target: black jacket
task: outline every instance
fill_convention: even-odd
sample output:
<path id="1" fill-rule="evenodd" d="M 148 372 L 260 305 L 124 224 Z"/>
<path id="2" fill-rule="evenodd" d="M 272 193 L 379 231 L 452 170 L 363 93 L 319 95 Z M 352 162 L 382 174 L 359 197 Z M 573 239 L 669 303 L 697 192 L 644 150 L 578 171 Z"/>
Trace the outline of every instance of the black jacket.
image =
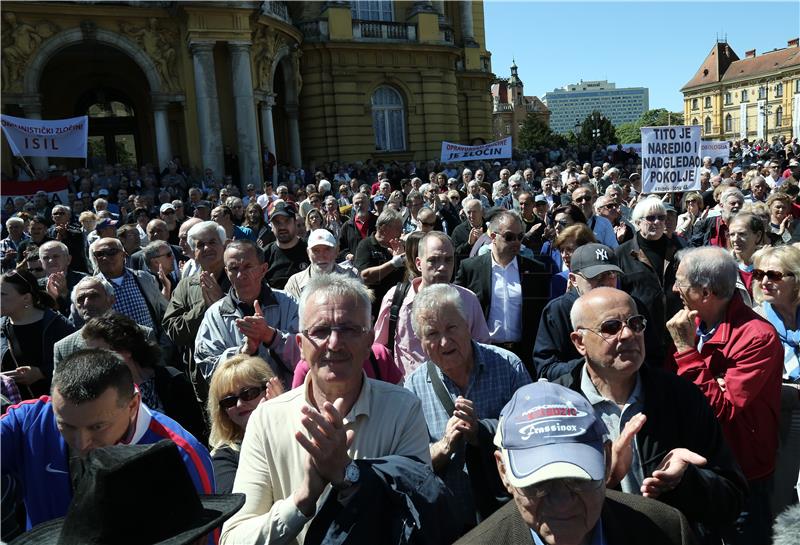
<path id="1" fill-rule="evenodd" d="M 455 228 L 450 236 L 451 236 L 455 252 L 456 268 L 460 261 L 469 258 L 472 246 L 469 242 L 469 234 L 472 228 L 468 220 L 465 220 L 455 227 Z M 486 225 L 484 221 L 483 225 L 484 233 L 486 230 Z"/>
<path id="2" fill-rule="evenodd" d="M 199 441 L 205 445 L 208 443 L 208 434 L 203 409 L 198 401 L 192 384 L 186 374 L 173 367 L 157 365 L 153 368 L 155 375 L 154 383 L 156 392 L 164 407 L 165 414 L 176 421 Z"/>
<path id="3" fill-rule="evenodd" d="M 711 528 L 732 524 L 741 510 L 747 488 L 745 477 L 725 440 L 719 423 L 704 396 L 696 386 L 670 372 L 642 365 L 639 371 L 644 399 L 644 413 L 647 419 L 636 439 L 645 478 L 652 475 L 667 454 L 674 448 L 685 448 L 706 458 L 708 462 L 702 467 L 690 465 L 677 488 L 660 496 L 659 500 L 680 510 L 692 522 Z M 581 385 L 582 366 L 577 366 L 572 372 L 554 381 L 582 394 Z"/>
<path id="4" fill-rule="evenodd" d="M 584 362 L 584 358 L 578 352 L 570 338 L 570 334 L 573 330 L 570 319 L 571 308 L 579 296 L 575 289 L 570 289 L 564 294 L 550 301 L 544 309 L 540 320 L 532 357 L 538 377 L 531 378 L 545 378 L 549 380 L 555 380 L 563 375 L 571 372 L 577 366 Z M 664 361 L 663 342 L 663 332 L 649 325 L 645 330 L 645 352 L 648 356 L 648 362 L 659 365 Z M 637 311 L 649 320 L 649 310 L 639 301 L 633 298 L 637 305 Z"/>
<path id="5" fill-rule="evenodd" d="M 352 218 L 343 224 L 339 236 L 339 248 L 340 252 L 336 260 L 340 262 L 345 260 L 348 254 L 354 254 L 359 243 L 363 240 L 359 231 Z M 376 231 L 376 222 L 377 218 L 372 214 L 368 214 L 368 222 L 367 237 Z"/>
<path id="6" fill-rule="evenodd" d="M 541 261 L 528 259 L 518 256 L 517 261 L 520 274 L 522 293 L 522 337 L 518 355 L 531 373 L 532 363 L 531 359 L 536 331 L 542 311 L 549 300 L 552 271 L 550 266 Z M 492 254 L 488 252 L 482 255 L 476 256 L 462 261 L 457 273 L 455 283 L 469 289 L 475 293 L 484 311 L 484 315 L 488 320 L 492 297 Z"/>
<path id="7" fill-rule="evenodd" d="M 606 543 L 632 545 L 638 544 L 657 545 L 692 545 L 698 543 L 684 516 L 678 511 L 657 501 L 611 490 L 607 490 L 601 514 Z M 530 529 L 522 518 L 516 503 L 512 501 L 507 504 L 479 526 L 456 542 L 456 545 L 490 544 L 499 545 L 529 545 L 533 543 Z"/>

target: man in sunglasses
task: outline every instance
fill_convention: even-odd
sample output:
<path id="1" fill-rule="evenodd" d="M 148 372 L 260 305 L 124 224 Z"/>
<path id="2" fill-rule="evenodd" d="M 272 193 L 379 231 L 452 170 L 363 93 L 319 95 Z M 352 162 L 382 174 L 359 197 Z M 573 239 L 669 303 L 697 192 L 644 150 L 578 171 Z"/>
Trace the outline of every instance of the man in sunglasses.
<path id="1" fill-rule="evenodd" d="M 586 222 L 595 235 L 598 241 L 612 248 L 616 248 L 619 244 L 612 225 L 610 221 L 604 217 L 596 215 L 594 209 L 595 193 L 590 183 L 579 187 L 572 192 L 571 197 L 574 204 L 579 207 L 586 217 Z"/>
<path id="2" fill-rule="evenodd" d="M 598 287 L 579 297 L 569 312 L 573 328 L 570 338 L 585 362 L 554 381 L 580 393 L 590 402 L 595 415 L 605 423 L 612 442 L 611 472 L 606 484 L 610 488 L 620 488 L 623 492 L 656 498 L 680 510 L 698 530 L 715 536 L 720 527 L 732 524 L 740 511 L 746 488 L 745 480 L 723 436 L 719 422 L 700 391 L 672 373 L 652 365 L 643 365 L 646 356 L 644 337 L 647 321 L 638 311 L 633 299 L 625 292 L 609 287 Z"/>
<path id="3" fill-rule="evenodd" d="M 551 266 L 540 261 L 519 256 L 524 235 L 522 222 L 518 214 L 506 210 L 495 213 L 488 226 L 491 236 L 491 251 L 461 261 L 455 283 L 474 292 L 482 306 L 489 330 L 491 343 L 511 351 L 523 361 L 531 376 L 535 375 L 531 359 L 536 328 L 543 308 L 550 297 Z"/>
<path id="4" fill-rule="evenodd" d="M 499 449 L 493 455 L 503 483 L 513 499 L 456 544 L 491 543 L 517 545 L 527 544 L 642 543 L 665 545 L 692 544 L 696 542 L 685 517 L 677 510 L 662 503 L 606 489 L 605 485 L 609 476 L 611 457 L 606 427 L 589 403 L 578 394 L 562 386 L 542 381 L 521 387 L 502 410 L 494 442 Z"/>
<path id="5" fill-rule="evenodd" d="M 774 328 L 745 304 L 737 292 L 738 268 L 732 256 L 720 248 L 707 247 L 682 251 L 673 289 L 682 299 L 684 306 L 666 324 L 674 343 L 678 375 L 694 383 L 705 396 L 721 424 L 723 432 L 747 478 L 750 490 L 741 517 L 743 524 L 737 524 L 729 538 L 732 543 L 768 543 L 772 517 L 769 500 L 777 446 L 784 350 Z M 755 269 L 752 276 L 778 283 L 783 276 L 781 271 L 763 271 Z"/>

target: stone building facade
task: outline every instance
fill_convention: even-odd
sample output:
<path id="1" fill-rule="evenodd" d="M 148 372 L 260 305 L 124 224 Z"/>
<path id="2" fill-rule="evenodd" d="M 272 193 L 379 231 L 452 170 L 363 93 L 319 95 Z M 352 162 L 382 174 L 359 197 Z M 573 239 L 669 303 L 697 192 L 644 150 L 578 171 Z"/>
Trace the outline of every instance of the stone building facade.
<path id="1" fill-rule="evenodd" d="M 756 50 L 747 51 L 741 60 L 728 43 L 723 41 L 715 44 L 693 77 L 681 90 L 684 96 L 684 118 L 688 124 L 701 126 L 703 139 L 726 140 L 746 139 L 753 141 L 760 139 L 771 141 L 781 136 L 787 137 L 800 135 L 800 43 L 797 38 L 787 41 L 787 47 L 756 55 Z"/>
<path id="2" fill-rule="evenodd" d="M 6 114 L 47 120 L 89 114 L 90 146 L 96 162 L 158 163 L 160 169 L 175 155 L 194 168 L 212 168 L 217 176 L 224 172 L 225 155 L 236 156 L 243 184 L 263 179 L 263 153 L 269 149 L 279 161 L 294 166 L 332 160 L 425 160 L 437 157 L 442 140 L 464 143 L 491 137 L 491 101 L 486 92 L 492 80 L 490 55 L 485 46 L 482 2 L 452 1 L 325 2 L 227 1 L 28 2 L 5 5 L 2 17 L 2 111 Z M 47 167 L 48 158 L 34 158 L 36 168 Z M 8 146 L 3 143 L 3 160 L 10 160 Z M 53 158 L 52 162 L 74 166 L 71 161 Z"/>
<path id="3" fill-rule="evenodd" d="M 519 146 L 518 139 L 519 131 L 528 115 L 532 114 L 540 119 L 547 127 L 550 122 L 550 111 L 544 103 L 536 96 L 525 96 L 523 83 L 519 77 L 517 65 L 513 62 L 511 68 L 511 76 L 507 78 L 499 78 L 491 85 L 492 107 L 492 118 L 493 140 L 501 139 L 508 136 L 512 136 L 512 144 L 515 148 Z"/>

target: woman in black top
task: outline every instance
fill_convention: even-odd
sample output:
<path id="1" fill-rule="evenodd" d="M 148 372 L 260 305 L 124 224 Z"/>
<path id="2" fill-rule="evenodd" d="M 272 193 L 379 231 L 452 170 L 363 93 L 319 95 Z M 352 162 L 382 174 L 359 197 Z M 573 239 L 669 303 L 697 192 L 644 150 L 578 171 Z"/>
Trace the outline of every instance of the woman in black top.
<path id="1" fill-rule="evenodd" d="M 14 269 L 3 274 L 0 284 L 0 353 L 3 373 L 16 382 L 23 399 L 30 399 L 49 394 L 53 370 L 53 345 L 74 331 L 74 327 L 60 314 L 54 311 L 56 302 L 41 289 L 32 273 L 22 270 Z"/>

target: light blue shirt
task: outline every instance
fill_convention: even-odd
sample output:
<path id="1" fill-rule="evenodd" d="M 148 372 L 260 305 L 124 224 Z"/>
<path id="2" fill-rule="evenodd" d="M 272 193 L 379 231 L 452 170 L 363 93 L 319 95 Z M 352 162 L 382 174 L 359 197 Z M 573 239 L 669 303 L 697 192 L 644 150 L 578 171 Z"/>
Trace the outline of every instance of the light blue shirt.
<path id="1" fill-rule="evenodd" d="M 587 223 L 592 230 L 599 242 L 608 246 L 613 249 L 617 248 L 619 244 L 616 237 L 613 226 L 609 220 L 594 213 L 587 221 Z"/>

